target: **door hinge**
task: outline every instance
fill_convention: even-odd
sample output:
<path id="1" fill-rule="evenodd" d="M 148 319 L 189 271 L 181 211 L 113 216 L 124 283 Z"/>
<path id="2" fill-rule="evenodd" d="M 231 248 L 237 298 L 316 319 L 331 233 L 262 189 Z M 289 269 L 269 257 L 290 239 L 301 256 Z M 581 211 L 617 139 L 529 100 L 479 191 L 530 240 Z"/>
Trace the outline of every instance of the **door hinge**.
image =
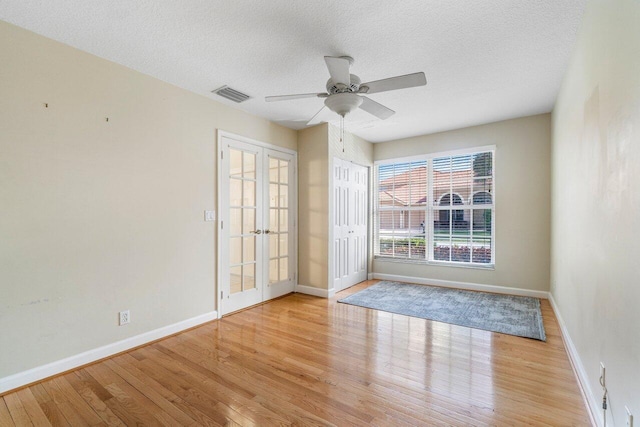
<path id="1" fill-rule="evenodd" d="M 221 291 L 221 295 L 220 298 L 223 299 L 223 291 Z"/>
<path id="2" fill-rule="evenodd" d="M 224 225 L 222 220 L 221 222 L 220 220 L 221 228 L 221 229 L 225 228 L 222 226 Z"/>
<path id="3" fill-rule="evenodd" d="M 220 154 L 221 154 L 221 159 L 225 158 L 224 157 L 224 153 L 222 150 Z"/>

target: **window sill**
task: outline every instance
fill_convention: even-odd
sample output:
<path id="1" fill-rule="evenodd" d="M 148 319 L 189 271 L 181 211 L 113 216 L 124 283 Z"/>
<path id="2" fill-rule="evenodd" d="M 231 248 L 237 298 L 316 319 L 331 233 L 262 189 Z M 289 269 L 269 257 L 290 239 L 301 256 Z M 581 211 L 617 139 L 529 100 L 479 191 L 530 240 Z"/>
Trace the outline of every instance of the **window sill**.
<path id="1" fill-rule="evenodd" d="M 489 270 L 495 270 L 495 264 L 469 264 L 453 262 L 441 261 L 430 261 L 413 259 L 401 258 L 395 258 L 376 255 L 373 260 L 379 261 L 396 263 L 411 264 L 415 264 L 435 266 L 450 267 L 470 269 Z"/>

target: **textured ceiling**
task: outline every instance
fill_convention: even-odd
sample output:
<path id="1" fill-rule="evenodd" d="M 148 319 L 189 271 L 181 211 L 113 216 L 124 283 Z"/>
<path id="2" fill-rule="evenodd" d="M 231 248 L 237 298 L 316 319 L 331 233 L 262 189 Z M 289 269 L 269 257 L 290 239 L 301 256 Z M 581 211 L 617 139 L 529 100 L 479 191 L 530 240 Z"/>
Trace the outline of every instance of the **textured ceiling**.
<path id="1" fill-rule="evenodd" d="M 348 116 L 345 124 L 348 130 L 369 141 L 376 142 L 452 129 L 551 111 L 571 52 L 586 0 L 490 0 L 476 1 L 406 0 L 394 2 L 376 0 L 324 1 L 260 0 L 184 0 L 180 1 L 142 0 L 2 0 L 0 4 L 1 19 L 221 102 L 299 130 L 324 105 L 321 99 L 306 99 L 266 104 L 264 96 L 324 91 L 328 76 L 323 56 L 349 55 L 356 59 L 351 71 L 365 81 L 421 71 L 426 73 L 428 86 L 370 95 L 372 99 L 397 111 L 390 119 L 381 122 L 361 110 Z M 225 84 L 249 94 L 253 98 L 241 104 L 234 104 L 209 92 Z"/>

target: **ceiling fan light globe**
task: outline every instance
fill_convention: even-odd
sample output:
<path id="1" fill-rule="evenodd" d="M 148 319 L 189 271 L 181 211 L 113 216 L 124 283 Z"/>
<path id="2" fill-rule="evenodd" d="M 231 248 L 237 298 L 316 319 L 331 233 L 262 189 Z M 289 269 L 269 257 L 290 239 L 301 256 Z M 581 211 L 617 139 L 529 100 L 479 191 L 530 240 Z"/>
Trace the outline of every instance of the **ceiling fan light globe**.
<path id="1" fill-rule="evenodd" d="M 336 93 L 338 94 L 333 94 L 326 98 L 324 102 L 327 107 L 332 111 L 343 117 L 347 114 L 358 108 L 363 102 L 362 98 L 356 94 L 352 93 Z"/>

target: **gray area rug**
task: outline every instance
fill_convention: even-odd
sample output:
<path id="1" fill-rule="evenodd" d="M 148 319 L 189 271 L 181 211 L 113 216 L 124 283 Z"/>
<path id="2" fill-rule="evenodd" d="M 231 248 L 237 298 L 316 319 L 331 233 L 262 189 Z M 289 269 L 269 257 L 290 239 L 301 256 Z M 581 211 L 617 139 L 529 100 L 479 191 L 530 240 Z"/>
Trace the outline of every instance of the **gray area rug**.
<path id="1" fill-rule="evenodd" d="M 340 300 L 338 302 L 410 316 L 474 328 L 546 341 L 539 299 L 535 298 L 462 290 L 432 286 L 383 281 Z"/>

